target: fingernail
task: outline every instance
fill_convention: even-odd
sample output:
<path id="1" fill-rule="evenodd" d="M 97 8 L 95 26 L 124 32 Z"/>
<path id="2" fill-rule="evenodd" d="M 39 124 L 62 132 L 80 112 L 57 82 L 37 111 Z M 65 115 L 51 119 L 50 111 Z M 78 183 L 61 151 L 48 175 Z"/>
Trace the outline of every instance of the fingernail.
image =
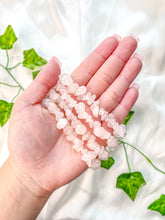
<path id="1" fill-rule="evenodd" d="M 61 68 L 62 64 L 61 62 L 57 57 L 53 56 L 54 60 L 58 63 Z"/>
<path id="2" fill-rule="evenodd" d="M 140 85 L 136 83 L 133 83 L 132 87 L 137 89 L 138 91 L 140 89 Z"/>
<path id="3" fill-rule="evenodd" d="M 144 58 L 143 57 L 143 56 L 137 53 L 136 53 L 132 56 L 135 58 L 137 58 L 141 60 L 142 62 Z"/>
<path id="4" fill-rule="evenodd" d="M 135 39 L 137 42 L 137 44 L 140 40 L 138 37 L 132 34 L 129 35 L 129 36 Z"/>
<path id="5" fill-rule="evenodd" d="M 114 37 L 120 42 L 122 38 L 120 35 L 116 34 L 114 34 L 113 37 Z"/>

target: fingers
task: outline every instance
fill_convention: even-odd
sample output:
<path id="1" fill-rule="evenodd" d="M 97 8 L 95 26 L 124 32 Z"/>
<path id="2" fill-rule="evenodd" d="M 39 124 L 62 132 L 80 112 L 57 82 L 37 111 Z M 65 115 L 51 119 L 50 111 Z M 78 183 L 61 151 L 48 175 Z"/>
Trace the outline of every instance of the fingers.
<path id="1" fill-rule="evenodd" d="M 50 60 L 39 73 L 35 79 L 26 90 L 22 95 L 22 97 L 21 98 L 27 102 L 25 103 L 31 104 L 35 104 L 41 102 L 41 101 L 49 91 L 52 87 L 54 87 L 58 80 L 58 77 L 61 71 L 60 66 L 60 64 L 56 57 L 52 57 Z"/>
<path id="2" fill-rule="evenodd" d="M 119 42 L 118 41 L 118 37 L 113 36 L 105 39 L 89 56 L 73 71 L 72 75 L 71 75 L 75 83 L 77 83 L 80 85 L 86 85 L 87 83 L 96 72 L 102 65 L 112 53 L 117 46 Z"/>
<path id="3" fill-rule="evenodd" d="M 101 103 L 107 111 L 111 112 L 118 104 L 121 100 L 125 93 L 140 71 L 142 66 L 142 63 L 140 59 L 136 53 L 126 64 L 120 74 L 114 81 L 100 97 L 99 99 Z"/>
<path id="4" fill-rule="evenodd" d="M 135 50 L 137 46 L 137 40 L 134 38 L 130 36 L 125 38 L 119 43 L 119 44 L 117 48 L 115 49 L 113 53 L 98 70 L 96 73 L 91 79 L 87 85 L 88 91 L 89 91 L 94 94 L 98 97 L 107 89 L 119 74 L 127 61 Z"/>
<path id="5" fill-rule="evenodd" d="M 118 122 L 118 123 L 122 123 L 135 103 L 138 97 L 138 90 L 139 88 L 137 84 L 135 84 L 130 88 L 128 89 L 122 100 L 118 105 L 112 112 L 112 113 Z"/>

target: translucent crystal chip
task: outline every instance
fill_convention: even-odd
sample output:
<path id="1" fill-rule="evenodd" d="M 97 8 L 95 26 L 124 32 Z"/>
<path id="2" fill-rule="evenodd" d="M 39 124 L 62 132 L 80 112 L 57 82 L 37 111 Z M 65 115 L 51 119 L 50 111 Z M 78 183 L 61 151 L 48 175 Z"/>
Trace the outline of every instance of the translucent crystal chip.
<path id="1" fill-rule="evenodd" d="M 83 102 L 79 102 L 75 107 L 75 108 L 78 112 L 80 110 L 85 111 L 85 104 Z"/>
<path id="2" fill-rule="evenodd" d="M 102 160 L 108 160 L 109 156 L 109 154 L 104 147 L 105 146 L 101 146 L 99 151 L 98 154 L 99 158 Z"/>
<path id="3" fill-rule="evenodd" d="M 49 102 L 45 103 L 47 108 L 50 113 L 54 112 L 54 109 L 55 111 L 57 107 L 56 104 L 52 101 L 47 101 Z"/>
<path id="4" fill-rule="evenodd" d="M 57 122 L 59 119 L 64 117 L 64 113 L 59 111 L 56 111 L 55 116 Z"/>
<path id="5" fill-rule="evenodd" d="M 68 120 L 65 118 L 60 118 L 57 123 L 57 127 L 58 129 L 62 129 L 65 128 L 66 124 L 67 126 Z"/>
<path id="6" fill-rule="evenodd" d="M 107 126 L 110 128 L 114 128 L 115 129 L 118 125 L 118 124 L 115 119 L 109 119 L 107 122 Z"/>
<path id="7" fill-rule="evenodd" d="M 98 154 L 100 151 L 100 145 L 97 143 L 96 142 L 93 150 Z"/>
<path id="8" fill-rule="evenodd" d="M 61 96 L 61 99 L 66 100 L 68 99 L 68 94 L 67 93 L 63 93 Z"/>
<path id="9" fill-rule="evenodd" d="M 71 120 L 72 120 L 71 125 L 72 127 L 76 129 L 77 125 L 80 125 L 80 121 L 78 120 L 76 119 L 78 118 L 73 118 L 76 116 L 73 116 Z M 77 132 L 76 131 L 76 133 L 77 133 Z"/>
<path id="10" fill-rule="evenodd" d="M 86 149 L 82 149 L 81 152 L 83 154 L 84 154 L 89 150 Z"/>
<path id="11" fill-rule="evenodd" d="M 72 134 L 73 130 L 71 126 L 66 126 L 63 130 L 64 134 L 67 135 Z"/>
<path id="12" fill-rule="evenodd" d="M 58 83 L 55 88 L 56 91 L 61 93 L 62 95 L 63 92 L 67 92 L 67 88 L 63 85 L 64 84 Z"/>
<path id="13" fill-rule="evenodd" d="M 95 127 L 93 128 L 101 127 L 101 123 L 98 121 L 94 121 L 93 126 Z"/>
<path id="14" fill-rule="evenodd" d="M 53 102 L 58 103 L 60 99 L 60 94 L 59 94 L 53 89 L 51 89 L 48 94 L 48 95 L 52 101 L 55 101 Z"/>
<path id="15" fill-rule="evenodd" d="M 101 161 L 98 159 L 94 159 L 92 160 L 86 161 L 86 162 L 89 168 L 90 167 L 94 169 L 97 169 L 101 167 Z"/>
<path id="16" fill-rule="evenodd" d="M 91 135 L 89 131 L 87 131 L 84 135 L 83 133 L 82 140 L 85 140 L 83 141 L 89 140 L 89 139 Z"/>
<path id="17" fill-rule="evenodd" d="M 72 141 L 73 142 L 76 137 L 76 135 L 72 133 L 68 135 L 67 134 L 66 138 L 68 141 Z"/>
<path id="18" fill-rule="evenodd" d="M 101 121 L 107 120 L 106 119 L 108 116 L 108 112 L 106 110 L 105 112 L 101 117 Z"/>
<path id="19" fill-rule="evenodd" d="M 89 123 L 89 127 L 92 128 L 93 128 L 94 121 L 92 120 L 90 120 Z"/>
<path id="20" fill-rule="evenodd" d="M 125 125 L 121 124 L 122 125 L 117 125 L 119 126 L 115 127 L 114 132 L 113 132 L 116 137 L 122 137 L 122 139 L 125 135 Z"/>
<path id="21" fill-rule="evenodd" d="M 88 114 L 86 118 L 85 118 L 87 123 L 89 123 L 92 119 L 92 117 Z"/>
<path id="22" fill-rule="evenodd" d="M 72 99 L 72 100 L 69 101 L 69 107 L 73 108 L 74 107 L 77 105 L 77 101 Z"/>
<path id="23" fill-rule="evenodd" d="M 108 138 L 107 142 L 107 146 L 111 149 L 112 148 L 113 149 L 117 147 L 118 145 L 118 139 L 116 137 L 110 136 L 112 137 Z"/>
<path id="24" fill-rule="evenodd" d="M 68 86 L 68 90 L 71 94 L 75 93 L 79 86 L 77 83 L 70 83 Z"/>
<path id="25" fill-rule="evenodd" d="M 94 103 L 96 96 L 97 95 L 91 95 L 87 100 L 88 105 L 92 105 Z"/>
<path id="26" fill-rule="evenodd" d="M 94 142 L 96 139 L 97 138 L 93 135 L 91 135 L 89 140 L 90 142 Z"/>
<path id="27" fill-rule="evenodd" d="M 87 146 L 89 149 L 94 150 L 96 148 L 97 144 L 95 141 L 91 142 L 92 141 L 88 141 Z"/>
<path id="28" fill-rule="evenodd" d="M 103 127 L 95 127 L 94 130 L 94 134 L 98 137 L 102 139 L 108 139 L 110 137 L 110 133 L 106 131 Z"/>
<path id="29" fill-rule="evenodd" d="M 87 92 L 84 96 L 83 94 L 83 99 L 81 100 L 86 101 L 90 99 L 92 94 L 89 92 Z"/>
<path id="30" fill-rule="evenodd" d="M 105 114 L 105 109 L 104 108 L 100 108 L 99 113 L 100 117 L 101 116 Z"/>
<path id="31" fill-rule="evenodd" d="M 97 106 L 91 110 L 93 114 L 94 117 L 97 118 L 98 118 L 99 114 L 99 106 Z"/>
<path id="32" fill-rule="evenodd" d="M 71 109 L 67 108 L 66 108 L 65 112 L 66 116 L 70 116 L 72 112 Z"/>
<path id="33" fill-rule="evenodd" d="M 85 94 L 87 90 L 86 86 L 81 86 L 76 90 L 75 95 L 77 96 L 84 95 Z"/>
<path id="34" fill-rule="evenodd" d="M 63 75 L 60 75 L 60 80 L 62 84 L 67 86 L 72 83 L 73 83 L 73 81 L 70 75 L 65 74 L 61 74 Z"/>
<path id="35" fill-rule="evenodd" d="M 76 134 L 81 135 L 85 134 L 86 131 L 86 127 L 82 124 L 78 124 L 75 129 Z"/>
<path id="36" fill-rule="evenodd" d="M 88 151 L 82 155 L 81 160 L 86 161 L 88 161 L 96 158 L 97 156 L 97 154 L 93 151 Z"/>
<path id="37" fill-rule="evenodd" d="M 83 140 L 78 139 L 80 138 L 75 138 L 73 141 L 74 143 L 72 147 L 72 148 L 78 152 L 80 152 L 83 148 L 83 144 L 84 144 Z"/>
<path id="38" fill-rule="evenodd" d="M 53 101 L 49 98 L 47 97 L 45 97 L 42 101 L 41 103 L 42 107 L 47 108 L 48 104 Z"/>
<path id="39" fill-rule="evenodd" d="M 81 119 L 86 119 L 88 117 L 88 113 L 83 111 L 83 112 L 78 113 L 78 118 Z"/>
<path id="40" fill-rule="evenodd" d="M 65 108 L 66 104 L 67 103 L 63 100 L 60 100 L 59 103 L 59 107 L 63 109 Z"/>
<path id="41" fill-rule="evenodd" d="M 101 101 L 97 100 L 95 101 L 94 101 L 92 105 L 90 107 L 91 111 L 92 110 L 97 107 L 99 107 L 100 103 L 100 102 Z"/>

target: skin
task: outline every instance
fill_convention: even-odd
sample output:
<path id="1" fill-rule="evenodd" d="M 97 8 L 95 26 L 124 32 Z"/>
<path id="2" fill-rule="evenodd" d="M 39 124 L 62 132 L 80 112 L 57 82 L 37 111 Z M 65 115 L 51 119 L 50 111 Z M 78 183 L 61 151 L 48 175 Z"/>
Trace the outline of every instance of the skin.
<path id="1" fill-rule="evenodd" d="M 71 143 L 67 141 L 64 134 L 56 128 L 56 122 L 54 116 L 49 114 L 47 110 L 41 107 L 41 101 L 52 87 L 56 85 L 60 71 L 60 64 L 54 56 L 21 96 L 16 101 L 13 108 L 10 120 L 8 134 L 8 145 L 10 153 L 9 157 L 0 170 L 0 205 L 2 212 L 0 212 L 0 219 L 13 219 L 30 220 L 35 219 L 53 191 L 62 186 L 68 183 L 77 177 L 87 169 L 86 164 L 80 159 L 81 155 L 72 150 Z M 75 82 L 81 85 L 85 85 L 89 91 L 97 96 L 101 103 L 101 107 L 105 108 L 108 111 L 113 113 L 119 123 L 123 121 L 134 104 L 138 96 L 138 88 L 130 86 L 138 74 L 142 66 L 142 62 L 138 55 L 133 55 L 137 45 L 137 40 L 131 36 L 126 37 L 119 41 L 118 37 L 114 36 L 105 39 L 72 73 L 72 77 Z"/>

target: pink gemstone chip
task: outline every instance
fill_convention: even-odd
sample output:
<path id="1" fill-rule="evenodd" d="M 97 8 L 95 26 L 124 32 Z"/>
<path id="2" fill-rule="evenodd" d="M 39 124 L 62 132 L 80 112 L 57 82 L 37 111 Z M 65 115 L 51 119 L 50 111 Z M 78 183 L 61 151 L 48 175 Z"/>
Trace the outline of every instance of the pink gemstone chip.
<path id="1" fill-rule="evenodd" d="M 65 118 L 60 118 L 57 123 L 57 127 L 58 129 L 62 129 L 65 128 L 66 124 L 67 126 L 68 120 Z"/>
<path id="2" fill-rule="evenodd" d="M 85 86 L 80 86 L 75 93 L 76 96 L 84 95 L 86 93 L 87 89 Z"/>
<path id="3" fill-rule="evenodd" d="M 106 131 L 103 127 L 95 127 L 94 130 L 95 137 L 96 136 L 102 139 L 108 139 L 110 137 L 110 133 Z"/>
<path id="4" fill-rule="evenodd" d="M 68 89 L 71 94 L 75 93 L 79 86 L 77 83 L 72 83 L 68 85 Z"/>
<path id="5" fill-rule="evenodd" d="M 97 153 L 96 153 L 93 151 L 88 151 L 82 155 L 81 160 L 86 161 L 88 161 L 96 158 L 97 157 Z"/>
<path id="6" fill-rule="evenodd" d="M 101 164 L 101 161 L 98 159 L 94 159 L 92 160 L 86 161 L 87 165 L 92 168 L 95 169 L 96 169 L 100 168 Z"/>
<path id="7" fill-rule="evenodd" d="M 75 129 L 76 134 L 81 135 L 85 134 L 86 130 L 87 130 L 85 126 L 82 124 L 78 124 Z"/>
<path id="8" fill-rule="evenodd" d="M 62 74 L 60 77 L 60 79 L 62 84 L 67 86 L 72 83 L 73 83 L 73 81 L 71 77 L 72 76 L 70 76 L 66 74 Z"/>

